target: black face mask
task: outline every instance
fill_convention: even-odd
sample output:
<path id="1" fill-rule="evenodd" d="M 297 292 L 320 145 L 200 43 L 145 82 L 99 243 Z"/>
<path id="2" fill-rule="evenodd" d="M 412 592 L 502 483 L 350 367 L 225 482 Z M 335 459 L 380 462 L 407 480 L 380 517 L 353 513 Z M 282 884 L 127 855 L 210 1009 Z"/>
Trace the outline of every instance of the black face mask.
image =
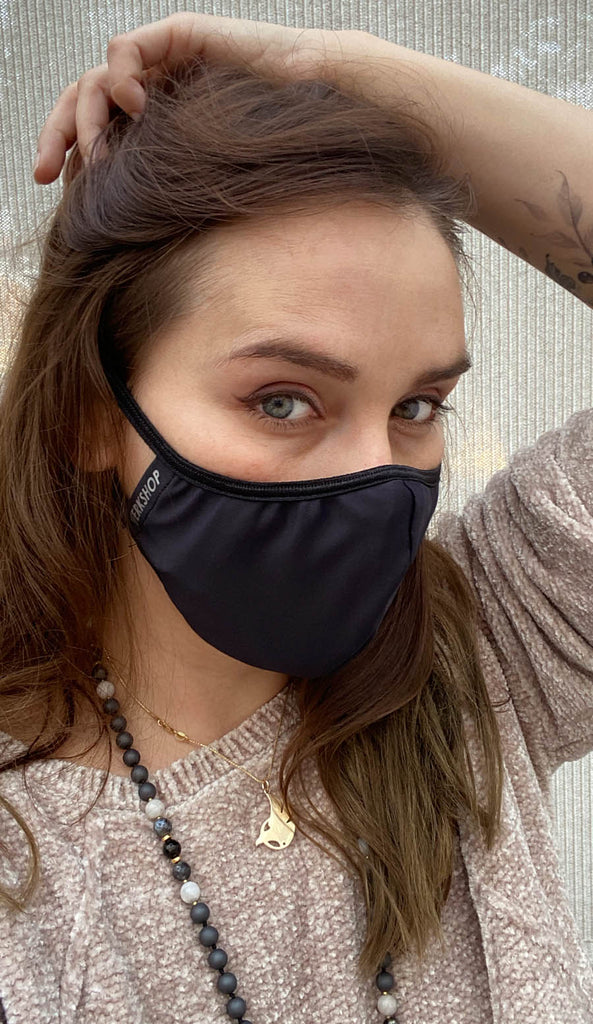
<path id="1" fill-rule="evenodd" d="M 127 387 L 113 369 L 105 369 L 120 409 L 155 455 L 128 501 L 129 527 L 139 549 L 157 574 L 171 600 L 194 631 L 210 645 L 251 666 L 301 677 L 315 677 L 335 671 L 359 653 L 375 634 L 416 554 L 437 504 L 441 465 L 427 471 L 401 465 L 387 465 L 334 477 L 286 482 L 251 482 L 224 476 L 193 464 L 174 451 L 142 411 Z"/>

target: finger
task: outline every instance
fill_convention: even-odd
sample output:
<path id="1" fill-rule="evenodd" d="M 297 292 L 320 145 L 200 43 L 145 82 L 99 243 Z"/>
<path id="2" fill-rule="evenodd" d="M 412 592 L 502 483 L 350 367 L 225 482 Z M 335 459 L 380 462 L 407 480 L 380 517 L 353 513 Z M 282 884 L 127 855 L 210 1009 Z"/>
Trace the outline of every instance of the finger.
<path id="1" fill-rule="evenodd" d="M 187 39 L 188 31 L 188 18 L 180 14 L 168 17 L 123 34 L 117 35 L 110 39 L 107 49 L 107 59 L 109 74 L 110 92 L 115 102 L 129 114 L 142 113 L 145 106 L 145 92 L 143 86 L 143 73 L 145 69 L 195 53 Z"/>
<path id="2" fill-rule="evenodd" d="M 39 136 L 38 143 L 39 162 L 33 173 L 37 183 L 46 184 L 56 179 L 62 169 L 67 151 L 77 139 L 81 153 L 86 160 L 90 145 L 100 130 L 108 123 L 110 104 L 107 65 L 103 64 L 86 72 L 76 83 L 72 83 L 63 91 L 50 114 Z"/>
<path id="3" fill-rule="evenodd" d="M 70 84 L 63 90 L 48 117 L 38 137 L 38 153 L 39 159 L 34 171 L 34 180 L 40 184 L 48 184 L 57 178 L 62 168 L 67 150 L 71 147 L 76 139 L 76 120 L 77 90 L 78 82 Z"/>
<path id="4" fill-rule="evenodd" d="M 114 101 L 128 113 L 143 112 L 145 103 L 145 93 L 143 87 L 143 70 L 159 64 L 167 65 L 191 56 L 201 56 L 212 63 L 248 64 L 250 59 L 260 57 L 273 37 L 285 38 L 289 31 L 283 26 L 243 19 L 185 12 L 179 12 L 159 21 L 142 26 L 129 32 L 112 37 L 107 49 L 110 89 Z M 264 39 L 258 34 L 263 31 Z"/>
<path id="5" fill-rule="evenodd" d="M 113 105 L 109 93 L 109 80 L 107 63 L 88 70 L 81 78 L 78 83 L 78 100 L 75 113 L 76 133 L 80 151 L 86 163 L 91 145 L 97 135 L 109 123 L 110 109 Z"/>

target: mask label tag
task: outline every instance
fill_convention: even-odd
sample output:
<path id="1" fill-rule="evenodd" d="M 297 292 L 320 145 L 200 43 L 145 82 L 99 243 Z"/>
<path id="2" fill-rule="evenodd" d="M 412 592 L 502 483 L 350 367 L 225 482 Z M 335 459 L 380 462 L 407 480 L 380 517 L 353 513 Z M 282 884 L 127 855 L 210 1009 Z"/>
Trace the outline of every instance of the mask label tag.
<path id="1" fill-rule="evenodd" d="M 157 458 L 150 464 L 134 491 L 128 502 L 128 514 L 132 527 L 137 529 L 145 519 L 155 500 L 175 474 Z"/>

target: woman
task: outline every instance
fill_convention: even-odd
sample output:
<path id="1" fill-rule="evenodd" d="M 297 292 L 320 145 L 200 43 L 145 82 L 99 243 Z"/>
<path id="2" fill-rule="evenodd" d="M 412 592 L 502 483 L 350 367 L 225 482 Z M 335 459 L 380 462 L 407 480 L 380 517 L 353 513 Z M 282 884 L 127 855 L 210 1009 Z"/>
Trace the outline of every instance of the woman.
<path id="1" fill-rule="evenodd" d="M 41 134 L 37 182 L 54 180 L 77 137 L 4 389 L 0 427 L 2 572 L 2 928 L 0 988 L 6 1021 L 247 1021 L 582 1022 L 593 1020 L 591 970 L 566 903 L 550 826 L 549 779 L 559 763 L 592 750 L 592 411 L 584 410 L 519 453 L 459 515 L 443 515 L 434 538 L 425 537 L 438 497 L 447 398 L 471 363 L 464 342 L 461 219 L 501 239 L 591 304 L 586 197 L 589 112 L 361 33 L 325 33 L 183 13 L 111 41 L 107 63 L 64 91 Z M 557 244 L 567 210 L 573 224 L 574 252 Z M 532 239 L 534 211 L 546 217 L 547 239 Z"/>

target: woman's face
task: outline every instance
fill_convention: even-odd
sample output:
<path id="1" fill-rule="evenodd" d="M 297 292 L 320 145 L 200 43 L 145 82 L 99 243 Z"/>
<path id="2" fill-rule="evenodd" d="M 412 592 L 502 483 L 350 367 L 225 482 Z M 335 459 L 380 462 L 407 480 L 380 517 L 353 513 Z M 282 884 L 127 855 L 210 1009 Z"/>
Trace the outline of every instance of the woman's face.
<path id="1" fill-rule="evenodd" d="M 148 344 L 131 387 L 138 402 L 163 436 L 185 458 L 209 470 L 246 480 L 287 481 L 338 475 L 392 463 L 431 469 L 442 460 L 444 444 L 443 422 L 434 416 L 437 403 L 446 399 L 467 367 L 461 290 L 455 261 L 439 232 L 423 214 L 394 212 L 367 202 L 353 202 L 327 212 L 297 213 L 252 223 L 243 222 L 216 228 L 207 240 L 214 262 L 207 282 L 197 286 L 194 309 L 173 322 Z M 125 491 L 130 494 L 154 455 L 128 424 L 124 464 L 119 467 Z"/>

